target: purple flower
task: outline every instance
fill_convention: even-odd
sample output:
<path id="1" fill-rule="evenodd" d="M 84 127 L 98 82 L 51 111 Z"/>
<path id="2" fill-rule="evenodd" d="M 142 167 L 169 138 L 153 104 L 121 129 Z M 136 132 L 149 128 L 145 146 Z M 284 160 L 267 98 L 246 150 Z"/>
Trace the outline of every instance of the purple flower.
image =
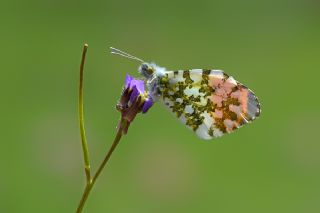
<path id="1" fill-rule="evenodd" d="M 117 108 L 121 113 L 122 118 L 128 121 L 128 126 L 124 129 L 124 133 L 126 133 L 130 124 L 134 119 L 137 114 L 141 112 L 145 113 L 150 109 L 153 104 L 153 100 L 152 99 L 149 95 L 147 91 L 145 91 L 145 86 L 144 81 L 136 79 L 127 74 L 125 79 L 125 83 L 124 87 L 119 103 L 117 104 Z"/>

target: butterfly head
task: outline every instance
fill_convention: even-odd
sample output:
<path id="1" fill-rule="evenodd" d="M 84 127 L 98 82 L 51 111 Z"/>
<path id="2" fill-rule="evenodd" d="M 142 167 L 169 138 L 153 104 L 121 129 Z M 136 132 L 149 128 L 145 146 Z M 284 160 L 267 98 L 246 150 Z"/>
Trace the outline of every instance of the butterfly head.
<path id="1" fill-rule="evenodd" d="M 151 79 L 155 76 L 160 76 L 164 75 L 166 69 L 157 65 L 154 63 L 147 63 L 145 62 L 141 64 L 139 68 L 139 73 L 147 79 Z"/>
<path id="2" fill-rule="evenodd" d="M 154 64 L 145 63 L 142 63 L 139 68 L 139 73 L 147 79 L 151 78 L 154 74 L 156 70 L 156 67 L 152 65 Z"/>

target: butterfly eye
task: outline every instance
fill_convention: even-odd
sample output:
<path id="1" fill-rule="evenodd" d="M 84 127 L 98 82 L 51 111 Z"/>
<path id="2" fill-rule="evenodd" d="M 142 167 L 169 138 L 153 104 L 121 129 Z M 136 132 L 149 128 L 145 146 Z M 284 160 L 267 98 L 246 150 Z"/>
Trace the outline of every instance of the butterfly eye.
<path id="1" fill-rule="evenodd" d="M 146 70 L 149 75 L 153 74 L 154 71 L 153 68 L 149 67 L 148 66 L 147 70 Z"/>

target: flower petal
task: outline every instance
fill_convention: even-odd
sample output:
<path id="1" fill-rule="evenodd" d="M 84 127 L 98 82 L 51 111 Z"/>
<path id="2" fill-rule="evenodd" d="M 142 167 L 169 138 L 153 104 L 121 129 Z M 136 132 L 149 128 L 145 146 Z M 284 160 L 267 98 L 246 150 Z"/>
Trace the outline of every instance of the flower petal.
<path id="1" fill-rule="evenodd" d="M 130 87 L 131 82 L 134 78 L 127 74 L 126 73 L 125 83 L 125 87 L 126 89 Z"/>
<path id="2" fill-rule="evenodd" d="M 145 101 L 143 106 L 142 109 L 142 113 L 146 113 L 151 107 L 153 105 L 153 101 L 151 97 L 148 97 Z"/>
<path id="3" fill-rule="evenodd" d="M 136 86 L 136 88 L 140 94 L 144 94 L 145 91 L 144 82 L 145 81 L 133 79 L 131 82 L 130 87 L 130 89 L 133 89 L 134 86 Z"/>
<path id="4" fill-rule="evenodd" d="M 135 84 L 132 88 L 132 91 L 130 97 L 130 102 L 133 103 L 134 103 L 134 102 L 140 94 Z"/>

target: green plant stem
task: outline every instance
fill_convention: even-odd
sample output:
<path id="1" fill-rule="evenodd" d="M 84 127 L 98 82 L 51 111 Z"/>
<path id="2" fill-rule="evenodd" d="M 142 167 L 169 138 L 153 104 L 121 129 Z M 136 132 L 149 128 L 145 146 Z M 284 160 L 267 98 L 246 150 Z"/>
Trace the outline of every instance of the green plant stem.
<path id="1" fill-rule="evenodd" d="M 83 208 L 90 193 L 97 179 L 100 175 L 105 166 L 119 142 L 121 138 L 125 131 L 123 130 L 127 130 L 129 125 L 129 121 L 121 117 L 116 136 L 112 144 L 105 157 L 101 163 L 93 178 L 91 178 L 90 165 L 89 154 L 86 136 L 85 132 L 84 121 L 83 98 L 83 78 L 85 59 L 88 46 L 87 44 L 84 44 L 83 49 L 81 62 L 80 67 L 80 72 L 79 95 L 79 118 L 80 130 L 82 146 L 83 153 L 86 178 L 86 186 L 76 212 L 81 213 Z"/>
<path id="2" fill-rule="evenodd" d="M 93 180 L 88 183 L 87 183 L 85 188 L 81 199 L 76 212 L 78 213 L 82 212 L 82 210 L 87 199 L 97 179 L 101 173 L 116 147 L 118 145 L 121 138 L 123 134 L 123 130 L 128 123 L 126 120 L 122 119 L 121 119 L 119 127 L 115 138 L 110 148 L 102 162 L 99 167 L 97 171 L 92 179 Z"/>
<path id="3" fill-rule="evenodd" d="M 87 183 L 90 183 L 91 181 L 90 162 L 89 158 L 89 154 L 86 136 L 85 132 L 84 121 L 83 99 L 83 79 L 84 67 L 86 55 L 87 50 L 88 46 L 87 44 L 84 44 L 82 53 L 82 57 L 80 67 L 80 72 L 79 91 L 79 101 L 78 105 L 80 130 L 82 146 L 84 161 L 84 163 L 86 178 Z"/>

